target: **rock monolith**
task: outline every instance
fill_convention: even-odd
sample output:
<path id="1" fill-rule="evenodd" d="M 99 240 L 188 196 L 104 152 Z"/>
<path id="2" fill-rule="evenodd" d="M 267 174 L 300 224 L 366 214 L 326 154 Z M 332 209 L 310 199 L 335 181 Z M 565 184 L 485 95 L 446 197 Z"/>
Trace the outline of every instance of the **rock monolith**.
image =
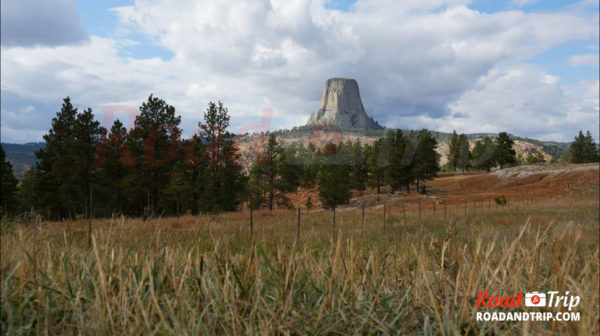
<path id="1" fill-rule="evenodd" d="M 380 125 L 366 114 L 361 99 L 357 82 L 353 79 L 347 78 L 331 78 L 326 81 L 323 90 L 319 109 L 311 115 L 306 126 L 313 126 L 326 124 L 335 126 L 339 129 L 382 129 Z"/>

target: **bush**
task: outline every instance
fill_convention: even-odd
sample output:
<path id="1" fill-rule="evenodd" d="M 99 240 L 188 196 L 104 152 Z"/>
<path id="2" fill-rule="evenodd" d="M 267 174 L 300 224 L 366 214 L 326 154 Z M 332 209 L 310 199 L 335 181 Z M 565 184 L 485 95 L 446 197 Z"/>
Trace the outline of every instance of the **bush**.
<path id="1" fill-rule="evenodd" d="M 507 204 L 507 200 L 504 195 L 500 195 L 502 196 L 495 197 L 494 200 L 496 203 L 496 204 L 504 206 Z"/>
<path id="2" fill-rule="evenodd" d="M 42 222 L 43 218 L 38 212 L 33 209 L 30 210 L 25 212 L 18 216 L 17 216 L 16 220 L 25 226 L 29 227 L 32 226 L 36 226 L 40 224 Z"/>
<path id="3" fill-rule="evenodd" d="M 308 210 L 312 209 L 313 205 L 312 201 L 312 197 L 310 195 L 306 201 L 305 205 Z"/>

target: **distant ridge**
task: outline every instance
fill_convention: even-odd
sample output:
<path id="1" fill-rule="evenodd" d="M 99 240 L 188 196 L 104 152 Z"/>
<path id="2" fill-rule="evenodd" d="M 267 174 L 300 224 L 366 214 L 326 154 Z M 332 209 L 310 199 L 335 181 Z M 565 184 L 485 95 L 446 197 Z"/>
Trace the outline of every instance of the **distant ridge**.
<path id="1" fill-rule="evenodd" d="M 38 161 L 34 153 L 36 151 L 45 147 L 45 142 L 34 142 L 32 143 L 18 144 L 6 143 L 2 143 L 2 147 L 6 153 L 6 158 L 12 165 L 14 174 L 17 179 L 21 180 L 25 172 L 34 165 Z"/>

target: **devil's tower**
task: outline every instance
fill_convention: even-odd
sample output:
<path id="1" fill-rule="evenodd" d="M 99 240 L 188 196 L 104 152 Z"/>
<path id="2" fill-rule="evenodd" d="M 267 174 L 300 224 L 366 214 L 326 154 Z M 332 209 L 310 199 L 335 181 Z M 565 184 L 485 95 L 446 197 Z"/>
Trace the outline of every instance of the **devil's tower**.
<path id="1" fill-rule="evenodd" d="M 354 79 L 344 78 L 331 78 L 326 81 L 323 90 L 319 109 L 311 115 L 306 126 L 311 126 L 323 124 L 330 124 L 335 126 L 340 129 L 381 129 L 381 126 L 366 114 L 361 100 L 358 85 Z"/>

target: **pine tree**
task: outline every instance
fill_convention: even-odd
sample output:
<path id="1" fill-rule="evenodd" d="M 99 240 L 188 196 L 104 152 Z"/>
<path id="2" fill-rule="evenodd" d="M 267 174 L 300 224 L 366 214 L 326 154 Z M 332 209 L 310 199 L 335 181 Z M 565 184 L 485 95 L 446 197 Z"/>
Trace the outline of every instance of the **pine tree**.
<path id="1" fill-rule="evenodd" d="M 35 155 L 39 160 L 34 171 L 36 176 L 29 179 L 35 182 L 33 188 L 36 195 L 35 202 L 38 209 L 49 218 L 72 218 L 80 207 L 81 201 L 73 197 L 80 192 L 74 182 L 75 175 L 72 163 L 77 160 L 74 149 L 75 135 L 75 122 L 77 115 L 77 110 L 71 103 L 70 98 L 66 96 L 61 109 L 52 120 L 52 128 L 43 137 L 46 143 L 44 148 L 36 151 Z"/>
<path id="2" fill-rule="evenodd" d="M 16 196 L 17 188 L 17 181 L 13 173 L 13 168 L 10 162 L 7 161 L 5 151 L 0 143 L 0 180 L 1 186 L 0 193 L 0 217 L 4 217 L 4 215 L 9 215 L 14 213 L 17 208 L 17 200 Z"/>
<path id="3" fill-rule="evenodd" d="M 391 192 L 393 193 L 398 190 L 403 186 L 407 186 L 407 190 L 411 180 L 411 172 L 413 161 L 412 160 L 405 160 L 408 155 L 407 146 L 410 142 L 404 136 L 403 132 L 399 129 L 394 132 L 390 132 L 385 140 L 389 149 L 389 163 L 385 168 L 385 178 L 391 188 Z"/>
<path id="4" fill-rule="evenodd" d="M 578 135 L 576 136 L 574 140 L 570 145 L 571 158 L 570 161 L 572 163 L 584 163 L 585 161 L 585 136 L 584 136 L 582 131 L 580 130 Z"/>
<path id="5" fill-rule="evenodd" d="M 45 206 L 42 202 L 39 191 L 40 190 L 39 185 L 41 185 L 39 179 L 41 175 L 39 171 L 39 166 L 37 163 L 24 173 L 23 177 L 18 187 L 17 193 L 18 211 L 22 212 L 34 210 L 41 210 Z M 50 216 L 46 217 L 50 219 Z"/>
<path id="6" fill-rule="evenodd" d="M 85 201 L 86 207 L 84 211 L 88 217 L 92 215 L 93 200 L 92 191 L 95 183 L 96 185 L 99 175 L 99 167 L 93 164 L 95 157 L 97 146 L 103 133 L 106 131 L 102 129 L 99 122 L 94 120 L 94 116 L 90 108 L 78 114 L 75 120 L 73 129 L 74 133 L 73 151 L 75 159 L 72 163 L 73 175 L 72 182 L 77 188 L 78 192 L 76 195 L 77 199 Z"/>
<path id="7" fill-rule="evenodd" d="M 451 165 L 453 169 L 453 171 L 456 171 L 459 157 L 460 145 L 460 143 L 456 131 L 454 130 L 451 137 L 449 145 L 449 152 L 447 156 L 448 161 Z"/>
<path id="8" fill-rule="evenodd" d="M 387 166 L 388 162 L 387 153 L 382 150 L 383 144 L 383 139 L 379 139 L 371 145 L 366 147 L 366 158 L 367 164 L 369 185 L 375 186 L 377 190 L 377 194 L 381 193 L 380 187 L 384 182 L 385 167 Z"/>
<path id="9" fill-rule="evenodd" d="M 358 139 L 355 142 L 350 144 L 351 152 L 350 156 L 351 172 L 350 172 L 352 184 L 352 189 L 358 190 L 361 197 L 366 189 L 368 176 L 368 172 L 367 161 L 365 156 L 365 152 Z"/>
<path id="10" fill-rule="evenodd" d="M 458 138 L 458 152 L 455 165 L 456 168 L 461 169 L 464 175 L 465 169 L 470 165 L 471 156 L 468 138 L 465 134 L 461 134 Z"/>
<path id="11" fill-rule="evenodd" d="M 266 204 L 271 212 L 276 203 L 280 203 L 290 207 L 290 202 L 284 193 L 295 191 L 299 183 L 297 174 L 295 174 L 293 166 L 290 161 L 293 160 L 293 149 L 285 150 L 277 140 L 275 134 L 271 133 L 263 154 L 256 158 L 251 168 L 249 177 L 251 194 L 250 206 L 257 207 L 262 203 Z"/>
<path id="12" fill-rule="evenodd" d="M 338 147 L 334 144 L 328 143 L 324 148 L 322 152 L 322 164 L 319 171 L 318 184 L 319 196 L 323 206 L 326 209 L 334 209 L 339 205 L 348 203 L 352 195 L 351 188 L 349 166 L 340 163 L 335 155 L 338 151 L 342 150 L 342 143 Z"/>
<path id="13" fill-rule="evenodd" d="M 124 162 L 127 158 L 131 159 L 131 155 L 125 152 L 124 145 L 125 138 L 127 137 L 127 131 L 119 119 L 114 121 L 109 134 L 101 140 L 104 150 L 104 162 L 101 163 L 103 167 L 100 178 L 102 182 L 99 187 L 106 209 L 106 215 L 110 215 L 113 213 L 122 213 L 128 210 L 125 197 L 124 182 L 128 172 L 128 168 Z"/>
<path id="14" fill-rule="evenodd" d="M 596 145 L 590 132 L 587 130 L 585 137 L 581 129 L 576 137 L 575 136 L 574 142 L 571 143 L 570 148 L 570 152 L 571 156 L 570 161 L 572 163 L 579 163 L 598 162 L 598 151 Z"/>
<path id="15" fill-rule="evenodd" d="M 200 135 L 196 134 L 190 139 L 185 141 L 184 150 L 183 165 L 178 165 L 177 169 L 182 170 L 179 176 L 183 176 L 184 182 L 187 189 L 185 193 L 190 198 L 184 201 L 184 208 L 190 210 L 192 215 L 196 215 L 203 211 L 201 204 L 205 203 L 201 200 L 205 197 L 204 190 L 205 175 L 209 170 L 209 164 L 207 146 L 206 141 Z"/>
<path id="16" fill-rule="evenodd" d="M 164 204 L 166 196 L 164 192 L 168 183 L 174 159 L 180 148 L 180 139 L 181 131 L 178 127 L 181 121 L 181 117 L 175 115 L 175 108 L 159 98 L 150 95 L 147 101 L 140 106 L 140 114 L 136 117 L 135 125 L 126 138 L 126 147 L 131 153 L 136 165 L 130 169 L 125 181 L 128 201 L 139 212 L 146 207 L 145 213 L 158 214 L 164 211 L 164 207 L 159 207 L 159 204 Z"/>
<path id="17" fill-rule="evenodd" d="M 228 111 L 221 102 L 216 103 L 210 102 L 208 107 L 204 114 L 204 123 L 200 122 L 199 126 L 201 131 L 199 137 L 206 144 L 207 158 L 208 162 L 205 170 L 199 178 L 197 187 L 201 188 L 202 193 L 199 199 L 199 211 L 213 213 L 221 211 L 234 211 L 246 196 L 247 177 L 243 173 L 239 160 L 238 148 L 233 140 L 233 135 L 227 131 L 229 124 L 229 118 Z"/>
<path id="18" fill-rule="evenodd" d="M 598 162 L 599 160 L 599 155 L 598 148 L 589 130 L 586 132 L 584 149 L 585 157 L 587 162 Z"/>
<path id="19" fill-rule="evenodd" d="M 63 102 L 61 110 L 52 121 L 52 127 L 44 137 L 46 144 L 45 148 L 38 150 L 35 156 L 40 160 L 26 177 L 24 187 L 34 193 L 36 196 L 26 196 L 22 193 L 24 203 L 35 207 L 49 218 L 72 218 L 76 215 L 81 214 L 90 215 L 92 207 L 90 195 L 98 174 L 99 168 L 95 164 L 96 149 L 105 130 L 101 128 L 99 122 L 94 120 L 94 116 L 91 109 L 78 113 L 67 96 Z"/>
<path id="20" fill-rule="evenodd" d="M 494 147 L 493 142 L 491 138 L 486 135 L 484 138 L 475 142 L 475 145 L 472 151 L 472 166 L 477 169 L 481 169 L 489 172 L 492 167 L 495 166 L 494 157 Z"/>
<path id="21" fill-rule="evenodd" d="M 312 143 L 308 143 L 307 147 L 301 146 L 298 148 L 297 155 L 299 182 L 300 185 L 305 188 L 310 188 L 314 187 L 317 183 L 317 179 L 319 168 L 319 160 L 314 146 Z"/>
<path id="22" fill-rule="evenodd" d="M 506 132 L 502 132 L 498 134 L 495 145 L 495 161 L 500 165 L 500 169 L 503 169 L 504 165 L 510 164 L 514 164 L 516 161 L 516 153 L 514 149 L 513 150 L 514 141 L 510 138 Z"/>
<path id="23" fill-rule="evenodd" d="M 440 170 L 439 163 L 440 155 L 435 150 L 437 146 L 437 141 L 429 131 L 424 129 L 417 134 L 417 149 L 411 174 L 415 178 L 417 186 L 417 190 L 419 190 L 419 185 L 420 181 L 430 180 L 437 176 L 437 172 Z"/>
<path id="24" fill-rule="evenodd" d="M 540 152 L 539 152 L 535 155 L 536 161 L 536 163 L 542 163 L 546 162 L 546 161 L 542 153 Z"/>

